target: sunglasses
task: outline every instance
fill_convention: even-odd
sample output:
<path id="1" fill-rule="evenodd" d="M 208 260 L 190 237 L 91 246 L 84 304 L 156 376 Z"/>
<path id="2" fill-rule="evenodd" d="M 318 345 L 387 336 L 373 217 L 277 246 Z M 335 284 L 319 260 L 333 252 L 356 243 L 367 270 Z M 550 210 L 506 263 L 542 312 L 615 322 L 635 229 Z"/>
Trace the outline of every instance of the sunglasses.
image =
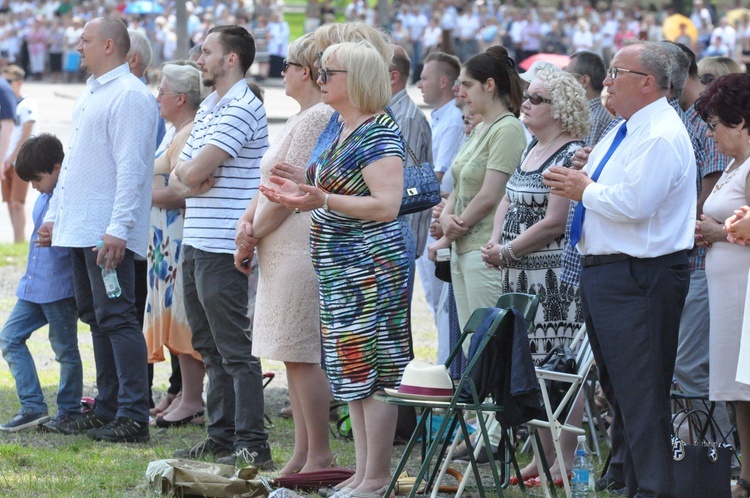
<path id="1" fill-rule="evenodd" d="M 283 59 L 282 66 L 282 68 L 283 72 L 287 73 L 290 65 L 296 66 L 302 68 L 303 66 L 301 64 L 289 61 L 288 59 Z"/>
<path id="2" fill-rule="evenodd" d="M 323 84 L 326 84 L 331 76 L 336 73 L 347 73 L 347 71 L 345 70 L 330 69 L 326 68 L 321 68 L 319 71 L 319 77 Z"/>
<path id="3" fill-rule="evenodd" d="M 529 100 L 532 105 L 539 105 L 543 103 L 552 104 L 552 100 L 542 97 L 536 94 L 531 95 L 524 93 L 523 96 L 523 100 Z"/>
<path id="4" fill-rule="evenodd" d="M 706 86 L 711 84 L 716 78 L 713 74 L 709 73 L 705 73 L 699 77 L 700 82 L 704 85 Z"/>
<path id="5" fill-rule="evenodd" d="M 643 76 L 649 76 L 647 73 L 615 67 L 611 67 L 607 72 L 612 80 L 616 79 L 619 73 L 631 73 Z"/>
<path id="6" fill-rule="evenodd" d="M 712 122 L 706 121 L 706 124 L 709 130 L 713 132 L 714 130 L 715 132 L 716 127 L 720 122 L 720 120 L 719 120 Z"/>

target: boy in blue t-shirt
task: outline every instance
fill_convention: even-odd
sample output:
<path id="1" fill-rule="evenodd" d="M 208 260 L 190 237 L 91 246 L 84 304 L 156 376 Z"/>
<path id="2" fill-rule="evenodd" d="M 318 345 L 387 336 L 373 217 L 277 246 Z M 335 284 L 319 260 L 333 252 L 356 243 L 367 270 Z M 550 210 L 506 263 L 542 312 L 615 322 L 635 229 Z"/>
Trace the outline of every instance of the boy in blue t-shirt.
<path id="1" fill-rule="evenodd" d="M 0 426 L 1 431 L 15 432 L 44 424 L 45 429 L 56 432 L 58 423 L 81 416 L 82 366 L 78 347 L 77 326 L 78 315 L 75 301 L 71 258 L 68 248 L 38 246 L 39 230 L 46 214 L 51 196 L 58 179 L 64 154 L 61 142 L 52 134 L 41 134 L 26 141 L 19 152 L 15 166 L 17 175 L 24 181 L 30 181 L 33 187 L 41 193 L 34 206 L 33 215 L 35 227 L 31 239 L 26 271 L 21 279 L 17 292 L 18 300 L 0 332 L 0 348 L 14 378 L 22 410 L 10 421 Z M 60 366 L 60 376 L 57 398 L 58 413 L 55 419 L 50 419 L 34 363 L 26 342 L 33 332 L 49 323 L 49 340 Z"/>

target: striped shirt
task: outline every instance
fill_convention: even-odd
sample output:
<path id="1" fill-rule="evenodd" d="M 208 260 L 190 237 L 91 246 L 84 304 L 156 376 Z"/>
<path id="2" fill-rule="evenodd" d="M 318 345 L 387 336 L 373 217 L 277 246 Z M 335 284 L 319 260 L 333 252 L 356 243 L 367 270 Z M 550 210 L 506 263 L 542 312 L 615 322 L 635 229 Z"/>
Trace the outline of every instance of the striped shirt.
<path id="1" fill-rule="evenodd" d="M 702 191 L 702 180 L 710 174 L 724 171 L 730 162 L 731 158 L 725 155 L 721 154 L 716 150 L 714 141 L 706 136 L 707 126 L 693 106 L 684 112 L 686 119 L 692 126 L 695 132 L 696 137 L 704 154 L 701 159 L 697 161 L 698 172 L 697 179 L 697 194 L 699 198 Z M 705 269 L 705 262 L 706 248 L 697 246 L 692 249 L 690 260 L 690 270 L 701 270 Z"/>
<path id="2" fill-rule="evenodd" d="M 186 199 L 186 212 L 184 228 L 183 244 L 209 252 L 233 254 L 235 247 L 235 224 L 257 191 L 260 181 L 260 161 L 268 146 L 268 131 L 265 108 L 260 100 L 249 89 L 244 79 L 237 82 L 221 99 L 215 91 L 205 99 L 195 117 L 193 129 L 179 159 L 185 161 L 195 158 L 205 145 L 213 145 L 227 152 L 231 156 L 213 172 L 215 182 L 213 187 L 203 194 Z"/>

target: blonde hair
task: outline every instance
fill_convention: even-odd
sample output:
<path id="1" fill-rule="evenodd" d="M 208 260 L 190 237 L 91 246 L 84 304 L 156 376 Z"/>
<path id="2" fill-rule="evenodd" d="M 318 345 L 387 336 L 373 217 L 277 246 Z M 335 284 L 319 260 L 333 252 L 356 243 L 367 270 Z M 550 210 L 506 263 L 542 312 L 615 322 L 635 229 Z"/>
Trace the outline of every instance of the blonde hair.
<path id="1" fill-rule="evenodd" d="M 590 117 L 588 100 L 583 87 L 572 74 L 566 72 L 544 69 L 537 73 L 537 78 L 541 80 L 544 88 L 550 94 L 552 118 L 561 122 L 562 130 L 569 133 L 577 139 L 587 135 L 590 129 Z"/>
<path id="2" fill-rule="evenodd" d="M 705 74 L 712 74 L 716 80 L 717 79 L 728 74 L 743 72 L 742 71 L 739 64 L 729 57 L 715 56 L 717 57 L 709 57 L 701 59 L 697 64 L 699 77 Z"/>
<path id="3" fill-rule="evenodd" d="M 364 112 L 375 113 L 383 110 L 391 99 L 391 89 L 389 77 L 389 65 L 376 48 L 367 41 L 361 41 L 356 43 L 350 42 L 341 43 L 332 45 L 325 50 L 321 62 L 324 66 L 334 55 L 340 67 L 346 71 L 347 94 L 352 105 Z"/>
<path id="4" fill-rule="evenodd" d="M 355 43 L 363 40 L 369 42 L 382 57 L 386 61 L 390 63 L 393 55 L 392 42 L 389 35 L 379 29 L 362 22 L 350 22 L 346 23 L 328 24 L 319 27 L 315 32 L 315 43 L 318 51 L 324 51 L 329 47 L 333 45 L 347 42 L 351 42 Z"/>
<path id="5" fill-rule="evenodd" d="M 313 83 L 317 88 L 318 69 L 314 65 L 317 58 L 317 49 L 314 33 L 308 33 L 294 41 L 289 45 L 287 53 L 287 59 L 299 64 L 310 71 L 310 76 Z"/>
<path id="6" fill-rule="evenodd" d="M 24 79 L 26 74 L 24 70 L 18 65 L 13 64 L 5 67 L 2 71 L 3 75 L 7 75 L 13 79 L 22 80 Z"/>

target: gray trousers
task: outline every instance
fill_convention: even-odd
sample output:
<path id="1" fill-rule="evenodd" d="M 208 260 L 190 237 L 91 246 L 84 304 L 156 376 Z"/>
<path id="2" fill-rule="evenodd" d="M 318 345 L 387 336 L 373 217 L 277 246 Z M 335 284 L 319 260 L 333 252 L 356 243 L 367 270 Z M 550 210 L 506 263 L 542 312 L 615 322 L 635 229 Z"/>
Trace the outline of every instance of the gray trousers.
<path id="1" fill-rule="evenodd" d="M 193 348 L 202 355 L 208 378 L 207 407 L 209 415 L 208 436 L 217 443 L 239 450 L 243 448 L 254 449 L 266 443 L 268 435 L 264 427 L 264 402 L 260 361 L 251 354 L 252 349 L 251 332 L 252 319 L 248 315 L 249 301 L 253 307 L 256 289 L 255 280 L 250 286 L 248 277 L 235 269 L 232 255 L 208 252 L 184 245 L 183 278 L 185 307 L 192 334 Z"/>

